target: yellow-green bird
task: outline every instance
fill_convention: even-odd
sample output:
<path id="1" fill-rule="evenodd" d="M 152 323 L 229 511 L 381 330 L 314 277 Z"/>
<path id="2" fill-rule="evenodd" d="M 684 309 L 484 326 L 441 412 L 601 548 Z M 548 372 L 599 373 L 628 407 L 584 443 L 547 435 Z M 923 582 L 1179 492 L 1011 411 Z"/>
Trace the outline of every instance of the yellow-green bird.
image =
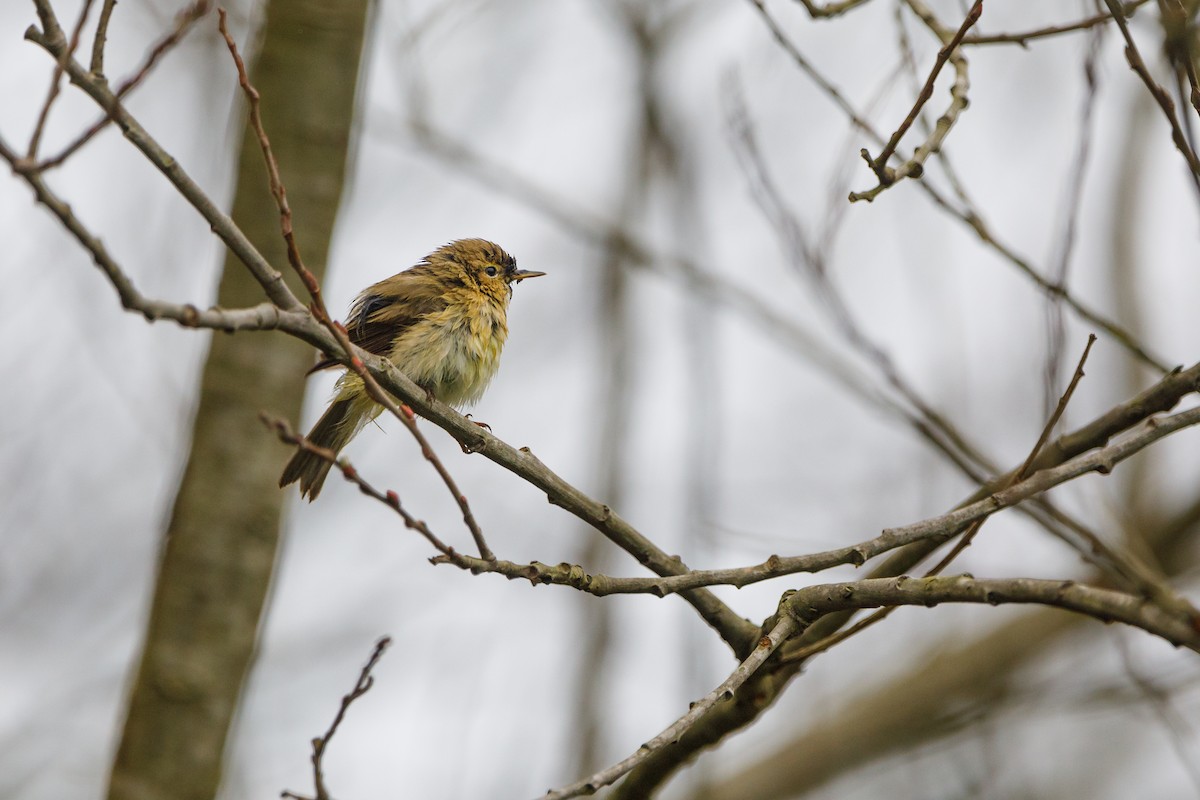
<path id="1" fill-rule="evenodd" d="M 442 246 L 413 267 L 374 284 L 359 295 L 351 307 L 347 325 L 350 341 L 371 353 L 388 358 L 411 379 L 440 401 L 458 408 L 478 401 L 497 370 L 500 354 L 507 337 L 507 310 L 515 284 L 546 273 L 518 269 L 514 258 L 497 245 L 482 239 L 461 239 Z M 366 424 L 380 414 L 383 408 L 371 399 L 359 375 L 348 369 L 338 380 L 333 401 L 306 438 L 315 445 L 339 452 Z M 332 464 L 310 452 L 299 450 L 289 461 L 280 479 L 281 488 L 299 480 L 301 494 L 313 501 L 320 491 Z M 338 365 L 326 357 L 311 372 Z"/>

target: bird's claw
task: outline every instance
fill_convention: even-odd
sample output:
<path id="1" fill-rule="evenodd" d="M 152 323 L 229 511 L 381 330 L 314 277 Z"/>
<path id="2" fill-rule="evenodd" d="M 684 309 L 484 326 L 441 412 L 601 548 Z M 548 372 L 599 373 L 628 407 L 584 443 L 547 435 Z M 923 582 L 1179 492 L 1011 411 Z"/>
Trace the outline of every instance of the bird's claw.
<path id="1" fill-rule="evenodd" d="M 460 446 L 464 454 L 471 454 L 477 452 L 478 448 L 472 446 L 465 443 L 460 443 Z M 471 419 L 471 415 L 467 413 L 466 418 L 471 421 L 475 425 L 485 429 L 490 433 L 492 429 L 487 423 L 479 422 Z"/>

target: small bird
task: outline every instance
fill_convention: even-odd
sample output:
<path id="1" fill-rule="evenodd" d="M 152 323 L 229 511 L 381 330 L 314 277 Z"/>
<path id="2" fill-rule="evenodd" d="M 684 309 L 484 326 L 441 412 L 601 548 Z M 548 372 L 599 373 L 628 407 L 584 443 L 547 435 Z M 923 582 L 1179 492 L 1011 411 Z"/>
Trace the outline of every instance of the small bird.
<path id="1" fill-rule="evenodd" d="M 350 310 L 347 326 L 350 341 L 369 352 L 386 357 L 431 396 L 455 408 L 473 404 L 480 398 L 496 371 L 507 334 L 507 309 L 515 284 L 546 273 L 518 269 L 514 258 L 493 242 L 471 238 L 447 243 L 411 268 L 372 285 L 358 296 Z M 364 426 L 384 410 L 369 395 L 360 376 L 349 369 L 338 380 L 333 401 L 306 438 L 313 444 L 338 453 Z M 281 488 L 299 480 L 301 495 L 312 501 L 318 496 L 332 464 L 310 452 L 299 449 L 286 466 L 280 480 Z M 325 357 L 307 374 L 337 365 L 336 360 Z"/>

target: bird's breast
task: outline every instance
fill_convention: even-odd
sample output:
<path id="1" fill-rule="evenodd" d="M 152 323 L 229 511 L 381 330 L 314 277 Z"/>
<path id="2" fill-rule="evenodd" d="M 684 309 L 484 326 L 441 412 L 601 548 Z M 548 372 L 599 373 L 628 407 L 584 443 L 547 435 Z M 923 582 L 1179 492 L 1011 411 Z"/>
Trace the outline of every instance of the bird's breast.
<path id="1" fill-rule="evenodd" d="M 505 306 L 481 295 L 457 299 L 442 310 L 428 315 L 412 326 L 397 340 L 390 359 L 414 381 L 433 392 L 438 399 L 452 406 L 470 405 L 477 401 L 496 372 L 507 333 Z"/>

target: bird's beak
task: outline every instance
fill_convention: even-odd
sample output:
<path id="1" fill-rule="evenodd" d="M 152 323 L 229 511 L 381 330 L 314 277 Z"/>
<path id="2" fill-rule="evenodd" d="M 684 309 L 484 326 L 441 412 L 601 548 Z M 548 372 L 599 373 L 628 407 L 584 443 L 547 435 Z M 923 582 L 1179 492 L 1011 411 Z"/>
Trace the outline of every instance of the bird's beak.
<path id="1" fill-rule="evenodd" d="M 543 276 L 547 273 L 538 271 L 524 270 L 519 270 L 513 273 L 512 280 L 515 284 L 525 279 Z"/>

